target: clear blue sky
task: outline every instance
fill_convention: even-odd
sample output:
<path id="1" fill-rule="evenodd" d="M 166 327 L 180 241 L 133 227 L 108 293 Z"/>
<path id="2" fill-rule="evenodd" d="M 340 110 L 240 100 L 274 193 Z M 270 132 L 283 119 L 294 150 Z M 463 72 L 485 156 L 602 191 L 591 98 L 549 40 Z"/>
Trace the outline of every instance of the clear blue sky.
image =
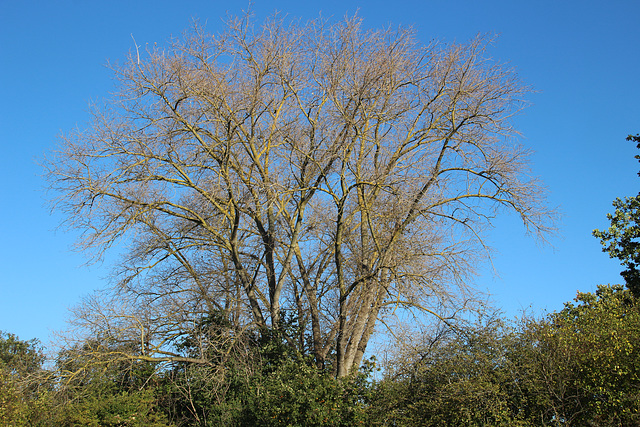
<path id="1" fill-rule="evenodd" d="M 579 291 L 593 291 L 598 283 L 620 283 L 619 264 L 601 252 L 599 243 L 591 235 L 592 229 L 607 227 L 606 215 L 615 196 L 637 195 L 640 183 L 634 145 L 623 140 L 628 133 L 640 133 L 640 1 L 490 1 L 352 1 L 256 1 L 254 9 L 259 19 L 277 10 L 307 20 L 322 15 L 338 18 L 357 11 L 369 28 L 390 24 L 414 25 L 422 40 L 466 41 L 480 32 L 499 35 L 490 55 L 517 68 L 520 77 L 538 91 L 530 96 L 531 106 L 516 119 L 516 127 L 523 133 L 523 143 L 535 151 L 532 168 L 548 185 L 550 202 L 561 210 L 560 235 L 544 247 L 527 237 L 515 218 L 500 219 L 491 235 L 496 251 L 494 262 L 498 277 L 488 268 L 476 279 L 476 287 L 492 292 L 495 304 L 512 317 L 531 305 L 535 311 L 559 309 Z M 48 211 L 38 159 L 55 146 L 57 135 L 87 121 L 87 101 L 106 97 L 113 86 L 106 60 L 120 61 L 134 46 L 131 33 L 139 45 L 163 42 L 189 28 L 194 18 L 207 23 L 208 31 L 217 32 L 223 16 L 240 13 L 249 3 L 229 1 L 119 1 L 58 0 L 18 1 L 1 0 L 0 5 L 0 204 L 0 330 L 12 332 L 24 339 L 39 338 L 46 343 L 52 330 L 63 328 L 68 308 L 79 302 L 81 296 L 103 286 L 109 264 L 82 267 L 87 259 L 69 249 L 76 235 L 55 230 L 62 218 Z"/>

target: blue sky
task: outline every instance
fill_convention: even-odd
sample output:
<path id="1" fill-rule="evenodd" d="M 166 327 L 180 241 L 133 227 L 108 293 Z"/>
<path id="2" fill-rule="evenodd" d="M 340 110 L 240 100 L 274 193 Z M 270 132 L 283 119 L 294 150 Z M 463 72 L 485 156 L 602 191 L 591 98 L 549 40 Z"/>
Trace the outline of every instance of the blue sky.
<path id="1" fill-rule="evenodd" d="M 357 11 L 368 28 L 391 24 L 413 25 L 422 40 L 465 41 L 479 33 L 498 35 L 489 55 L 516 68 L 521 79 L 536 90 L 529 98 L 531 105 L 514 121 L 525 145 L 535 151 L 532 167 L 548 186 L 550 203 L 561 210 L 560 234 L 544 246 L 527 236 L 515 217 L 500 218 L 490 236 L 495 248 L 494 271 L 487 266 L 476 279 L 475 287 L 492 293 L 494 303 L 512 317 L 531 305 L 534 312 L 558 310 L 579 291 L 593 291 L 598 283 L 620 283 L 619 264 L 603 253 L 591 230 L 607 226 L 606 214 L 614 197 L 637 194 L 640 182 L 634 146 L 624 140 L 627 134 L 640 132 L 640 2 L 634 1 L 401 1 L 305 1 L 254 1 L 254 11 L 259 19 L 277 10 L 305 20 L 322 15 L 337 18 Z M 68 307 L 78 303 L 82 296 L 103 286 L 110 269 L 108 263 L 85 266 L 86 257 L 69 249 L 77 235 L 56 229 L 62 218 L 48 211 L 39 159 L 56 145 L 56 136 L 88 121 L 87 105 L 90 100 L 107 97 L 114 84 L 105 62 L 122 60 L 133 47 L 132 33 L 138 45 L 161 43 L 191 27 L 194 18 L 206 23 L 208 31 L 215 32 L 221 28 L 221 18 L 245 10 L 249 2 L 221 1 L 87 1 L 82 0 L 0 1 L 0 163 L 0 329 L 27 339 L 37 337 L 46 343 L 52 330 L 63 329 Z"/>

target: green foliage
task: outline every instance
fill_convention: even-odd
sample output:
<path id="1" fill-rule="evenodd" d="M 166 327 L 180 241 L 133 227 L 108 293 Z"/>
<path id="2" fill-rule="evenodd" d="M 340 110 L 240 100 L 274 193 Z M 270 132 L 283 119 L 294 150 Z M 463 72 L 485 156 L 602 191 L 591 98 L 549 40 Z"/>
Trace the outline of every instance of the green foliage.
<path id="1" fill-rule="evenodd" d="M 55 425 L 52 415 L 55 410 L 53 395 L 49 390 L 40 390 L 37 394 L 31 393 L 25 393 L 19 382 L 16 382 L 15 378 L 8 375 L 6 371 L 0 370 L 0 425 L 5 426 L 26 426 L 30 427 Z"/>
<path id="2" fill-rule="evenodd" d="M 105 392 L 88 395 L 77 401 L 72 401 L 63 406 L 56 415 L 54 424 L 60 426 L 84 426 L 107 427 L 162 427 L 170 425 L 158 406 L 153 390 L 139 390 L 141 391 L 112 393 Z"/>
<path id="3" fill-rule="evenodd" d="M 552 316 L 555 334 L 563 347 L 569 350 L 568 356 L 576 369 L 574 379 L 576 392 L 574 397 L 576 409 L 580 409 L 573 418 L 577 424 L 595 423 L 599 425 L 640 425 L 640 332 L 640 304 L 628 291 L 619 286 L 599 286 L 596 293 L 579 293 L 576 299 L 577 304 L 567 303 L 562 311 Z"/>
<path id="4" fill-rule="evenodd" d="M 640 263 L 640 193 L 633 197 L 617 198 L 613 203 L 615 210 L 613 214 L 606 214 L 611 224 L 607 230 L 594 230 L 593 235 L 601 240 L 603 251 L 608 253 L 613 258 L 618 258 L 626 268 L 621 274 L 625 280 L 628 287 L 636 297 L 640 298 L 640 271 L 638 267 Z M 626 140 L 636 142 L 640 150 L 640 134 L 635 136 L 629 135 Z M 636 159 L 640 160 L 640 155 L 635 155 Z"/>
<path id="5" fill-rule="evenodd" d="M 24 419 L 26 410 L 26 403 L 23 396 L 17 388 L 13 377 L 4 369 L 0 369 L 0 425 L 10 425 L 14 423 L 20 422 Z"/>
<path id="6" fill-rule="evenodd" d="M 640 355 L 640 325 L 639 304 L 629 291 L 619 285 L 599 287 L 596 293 L 578 293 L 575 302 L 566 303 L 564 309 L 543 319 L 524 321 L 508 354 L 513 371 L 517 373 L 517 389 L 512 394 L 521 410 L 521 417 L 534 425 L 592 425 L 605 426 L 636 425 L 640 424 L 640 367 L 637 362 Z"/>
<path id="7" fill-rule="evenodd" d="M 129 427 L 148 426 L 157 427 L 170 425 L 158 404 L 154 387 L 155 369 L 154 364 L 143 361 L 122 358 L 123 349 L 98 338 L 86 340 L 83 344 L 60 351 L 56 361 L 56 387 L 49 393 L 39 396 L 36 402 L 45 407 L 46 417 L 32 415 L 27 425 L 32 425 Z"/>
<path id="8" fill-rule="evenodd" d="M 10 426 L 36 425 L 46 412 L 42 409 L 48 405 L 48 396 L 52 386 L 49 373 L 43 370 L 42 365 L 45 359 L 42 349 L 38 340 L 34 339 L 27 341 L 20 340 L 16 335 L 0 331 L 0 424 Z"/>
<path id="9" fill-rule="evenodd" d="M 19 376 L 33 373 L 41 368 L 44 358 L 38 339 L 34 339 L 27 341 L 23 341 L 13 334 L 0 331 L 0 367 L 10 374 Z"/>
<path id="10" fill-rule="evenodd" d="M 542 318 L 508 322 L 498 317 L 483 317 L 482 321 L 439 329 L 410 360 L 401 360 L 388 368 L 386 379 L 372 384 L 368 379 L 375 364 L 371 360 L 359 373 L 336 379 L 333 372 L 318 368 L 302 340 L 296 318 L 282 315 L 280 325 L 272 330 L 236 330 L 218 314 L 207 318 L 175 346 L 184 354 L 207 358 L 207 363 L 175 363 L 162 369 L 150 362 L 122 358 L 122 348 L 95 339 L 59 353 L 57 382 L 43 381 L 42 354 L 36 341 L 22 341 L 10 334 L 3 334 L 0 344 L 0 424 L 10 426 L 219 426 L 342 426 L 367 425 L 412 426 L 509 426 L 572 425 L 623 426 L 640 425 L 640 301 L 627 289 L 617 286 L 600 286 L 595 293 L 580 293 L 560 311 Z"/>
<path id="11" fill-rule="evenodd" d="M 571 398 L 576 392 L 574 375 L 578 370 L 575 360 L 571 358 L 571 348 L 563 343 L 548 319 L 521 319 L 510 341 L 507 355 L 515 380 L 509 394 L 513 407 L 518 408 L 518 416 L 528 425 L 560 425 L 571 424 L 568 415 L 576 411 Z"/>
<path id="12" fill-rule="evenodd" d="M 254 331 L 240 331 L 229 329 L 231 325 L 218 315 L 211 316 L 201 323 L 197 331 L 178 345 L 187 354 L 196 355 L 203 348 L 210 363 L 200 365 L 183 363 L 175 365 L 161 380 L 163 405 L 176 425 L 228 426 L 270 426 L 359 425 L 365 422 L 369 370 L 338 379 L 325 370 L 318 370 L 309 354 L 296 318 L 282 313 L 277 328 Z"/>
<path id="13" fill-rule="evenodd" d="M 156 363 L 137 359 L 129 354 L 141 354 L 138 346 L 132 344 L 126 345 L 114 343 L 102 338 L 92 338 L 72 347 L 61 350 L 58 354 L 56 360 L 56 368 L 60 381 L 64 386 L 60 391 L 70 395 L 69 399 L 74 399 L 86 391 L 91 394 L 104 392 L 111 393 L 129 392 L 144 388 L 155 374 Z"/>
<path id="14" fill-rule="evenodd" d="M 428 342 L 423 350 L 408 367 L 392 373 L 388 378 L 377 385 L 372 404 L 372 418 L 376 425 L 415 426 L 482 426 L 486 425 L 503 426 L 523 425 L 519 415 L 519 409 L 512 401 L 515 380 L 507 354 L 512 336 L 506 324 L 501 319 L 492 319 L 487 323 L 440 331 Z"/>
<path id="15" fill-rule="evenodd" d="M 566 303 L 564 309 L 539 320 L 525 320 L 511 325 L 497 319 L 487 324 L 467 326 L 458 331 L 448 330 L 429 341 L 409 366 L 390 372 L 390 376 L 377 385 L 371 405 L 372 418 L 378 425 L 473 426 L 487 425 L 504 426 L 573 425 L 621 426 L 640 425 L 640 303 L 630 292 L 619 286 L 599 286 L 597 293 L 579 293 L 574 303 Z"/>
<path id="16" fill-rule="evenodd" d="M 243 406 L 247 400 L 247 395 L 252 380 L 256 374 L 253 360 L 249 358 L 244 361 L 238 360 L 229 360 L 223 365 L 205 365 L 182 363 L 175 366 L 170 370 L 162 374 L 157 389 L 161 404 L 170 419 L 176 424 L 180 426 L 238 425 L 242 417 Z"/>
<path id="17" fill-rule="evenodd" d="M 342 426 L 365 425 L 366 403 L 368 389 L 367 374 L 363 372 L 338 379 L 327 373 L 318 371 L 311 361 L 299 360 L 288 360 L 271 372 L 251 384 L 249 398 L 245 407 L 242 421 L 242 425 L 269 426 Z"/>

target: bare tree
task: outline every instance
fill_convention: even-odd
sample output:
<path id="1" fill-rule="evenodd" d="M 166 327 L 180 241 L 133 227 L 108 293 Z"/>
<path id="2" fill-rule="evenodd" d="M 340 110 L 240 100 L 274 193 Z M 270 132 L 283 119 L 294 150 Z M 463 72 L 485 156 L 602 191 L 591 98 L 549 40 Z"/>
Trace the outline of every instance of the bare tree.
<path id="1" fill-rule="evenodd" d="M 435 313 L 467 291 L 465 281 L 485 252 L 483 232 L 502 208 L 518 213 L 528 231 L 545 234 L 552 212 L 545 207 L 540 183 L 527 173 L 528 152 L 515 142 L 510 118 L 522 108 L 526 90 L 513 71 L 484 57 L 488 41 L 480 37 L 467 44 L 421 44 L 410 29 L 365 30 L 357 17 L 334 23 L 316 20 L 305 24 L 275 17 L 258 26 L 248 18 L 231 19 L 225 33 L 213 37 L 198 27 L 164 49 L 156 48 L 132 55 L 124 65 L 113 67 L 121 89 L 111 102 L 95 108 L 92 127 L 63 136 L 60 150 L 48 160 L 49 181 L 59 195 L 55 206 L 66 214 L 68 226 L 84 231 L 78 247 L 96 250 L 95 257 L 119 242 L 128 243 L 128 252 L 116 276 L 119 292 L 144 309 L 145 324 L 153 329 L 148 357 L 172 358 L 167 345 L 187 330 L 185 325 L 208 312 L 223 312 L 239 326 L 277 327 L 282 311 L 294 313 L 312 337 L 313 354 L 321 367 L 333 353 L 336 376 L 343 376 L 358 367 L 375 328 L 385 317 L 413 310 Z"/>

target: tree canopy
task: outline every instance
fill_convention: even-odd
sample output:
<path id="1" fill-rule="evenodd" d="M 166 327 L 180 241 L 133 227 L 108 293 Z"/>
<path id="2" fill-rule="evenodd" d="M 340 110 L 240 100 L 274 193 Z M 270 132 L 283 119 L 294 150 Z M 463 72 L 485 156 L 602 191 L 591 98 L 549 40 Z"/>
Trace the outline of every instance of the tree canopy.
<path id="1" fill-rule="evenodd" d="M 175 345 L 211 316 L 221 315 L 236 330 L 277 328 L 284 313 L 297 318 L 299 335 L 289 341 L 299 352 L 312 354 L 318 368 L 328 367 L 339 377 L 358 369 L 375 328 L 387 317 L 414 310 L 446 316 L 471 296 L 466 281 L 487 248 L 482 237 L 496 214 L 503 210 L 515 212 L 534 235 L 547 233 L 553 213 L 544 203 L 543 187 L 528 171 L 528 151 L 517 143 L 510 118 L 523 107 L 527 90 L 513 71 L 484 55 L 489 40 L 479 37 L 465 44 L 420 43 L 411 29 L 367 30 L 358 17 L 330 23 L 321 19 L 304 23 L 275 16 L 259 25 L 247 17 L 228 20 L 225 32 L 212 36 L 199 26 L 166 46 L 134 51 L 124 64 L 112 67 L 119 83 L 116 97 L 94 108 L 92 125 L 62 136 L 59 150 L 48 159 L 48 179 L 57 196 L 54 206 L 66 215 L 68 226 L 83 231 L 77 246 L 98 256 L 116 245 L 127 249 L 114 274 L 112 298 L 90 298 L 77 312 L 77 321 L 89 328 L 92 335 L 132 346 L 144 360 L 208 363 L 205 342 L 187 358 Z"/>
<path id="2" fill-rule="evenodd" d="M 478 323 L 443 329 L 423 337 L 423 343 L 411 354 L 404 353 L 390 368 L 386 378 L 378 384 L 370 409 L 374 425 L 438 426 L 465 425 L 519 426 L 566 425 L 631 426 L 640 424 L 640 369 L 638 364 L 640 329 L 640 304 L 622 285 L 599 286 L 595 293 L 579 293 L 573 302 L 567 302 L 563 309 L 538 319 L 524 317 L 517 322 L 512 322 L 490 315 Z"/>
<path id="3" fill-rule="evenodd" d="M 612 225 L 606 230 L 594 230 L 593 235 L 600 239 L 603 246 L 603 251 L 609 253 L 610 257 L 619 259 L 626 269 L 621 273 L 628 287 L 636 297 L 640 297 L 640 270 L 636 267 L 640 266 L 640 192 L 637 196 L 621 198 L 617 198 L 613 203 L 615 210 L 613 214 L 606 214 Z M 637 146 L 640 150 L 640 134 L 627 136 L 627 141 L 637 142 Z M 635 155 L 636 159 L 640 160 L 640 155 Z"/>

